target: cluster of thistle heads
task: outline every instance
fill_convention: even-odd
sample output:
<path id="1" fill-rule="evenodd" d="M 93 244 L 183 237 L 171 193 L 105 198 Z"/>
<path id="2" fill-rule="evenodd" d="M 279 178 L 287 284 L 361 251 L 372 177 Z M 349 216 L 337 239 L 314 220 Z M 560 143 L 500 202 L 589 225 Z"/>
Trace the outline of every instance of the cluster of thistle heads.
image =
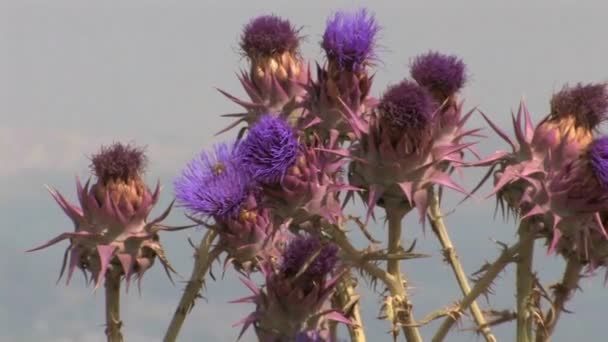
<path id="1" fill-rule="evenodd" d="M 218 233 L 217 247 L 223 251 L 224 267 L 232 267 L 243 274 L 243 281 L 253 294 L 236 302 L 253 302 L 255 310 L 241 321 L 244 331 L 252 325 L 261 341 L 328 341 L 330 321 L 353 324 L 348 314 L 331 303 L 331 296 L 350 265 L 327 231 L 330 226 L 341 230 L 348 219 L 342 208 L 356 194 L 366 202 L 365 223 L 374 215 L 374 207 L 416 209 L 423 225 L 428 212 L 430 188 L 448 188 L 470 196 L 450 175 L 466 167 L 489 166 L 495 185 L 493 192 L 502 206 L 530 222 L 529 229 L 548 241 L 549 249 L 579 260 L 594 269 L 605 264 L 608 253 L 607 234 L 603 224 L 608 218 L 608 137 L 596 137 L 596 128 L 607 116 L 608 96 L 605 84 L 578 85 L 564 88 L 552 97 L 550 113 L 535 127 L 524 104 L 513 118 L 515 140 L 484 116 L 494 131 L 512 147 L 512 151 L 499 151 L 487 158 L 479 157 L 474 148 L 480 129 L 464 127 L 474 111 L 465 112 L 458 95 L 468 79 L 465 65 L 459 57 L 431 51 L 412 59 L 409 76 L 385 89 L 379 99 L 370 96 L 380 27 L 372 14 L 364 10 L 339 12 L 328 19 L 321 43 L 326 59 L 313 70 L 300 54 L 300 29 L 277 15 L 258 16 L 245 25 L 239 44 L 250 66 L 238 76 L 248 98 L 244 100 L 220 90 L 227 97 L 244 108 L 242 113 L 225 115 L 236 119 L 224 132 L 240 126 L 238 136 L 201 153 L 188 164 L 173 184 L 178 204 L 185 209 L 191 219 Z M 169 214 L 170 206 L 160 217 L 148 221 L 148 214 L 159 199 L 159 189 L 151 191 L 141 179 L 146 160 L 142 149 L 129 145 L 113 144 L 92 157 L 93 182 L 77 183 L 78 207 L 52 189 L 52 196 L 74 223 L 75 230 L 58 236 L 37 250 L 68 238 L 70 242 L 64 262 L 68 281 L 77 267 L 97 285 L 108 271 L 120 273 L 129 285 L 132 276 L 140 279 L 156 258 L 171 272 L 157 233 L 182 228 L 164 226 L 161 221 Z M 261 272 L 265 283 L 260 287 L 249 278 L 253 272 Z M 471 154 L 473 161 L 464 161 Z"/>

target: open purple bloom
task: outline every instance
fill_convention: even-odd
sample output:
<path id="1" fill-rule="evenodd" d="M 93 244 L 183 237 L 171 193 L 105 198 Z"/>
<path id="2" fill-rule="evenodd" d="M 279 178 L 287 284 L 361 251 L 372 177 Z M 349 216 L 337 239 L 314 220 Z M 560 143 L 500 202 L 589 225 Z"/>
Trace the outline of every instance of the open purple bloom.
<path id="1" fill-rule="evenodd" d="M 338 11 L 332 18 L 328 19 L 325 32 L 323 36 L 322 47 L 326 52 L 328 59 L 334 61 L 341 68 L 350 71 L 354 71 L 363 66 L 366 62 L 375 57 L 374 50 L 376 43 L 376 35 L 380 29 L 373 15 L 370 15 L 366 9 L 361 9 L 355 12 Z"/>
<path id="2" fill-rule="evenodd" d="M 91 169 L 98 178 L 104 183 L 111 179 L 116 180 L 121 180 L 125 181 L 139 176 L 143 171 L 147 163 L 147 159 L 144 153 L 144 148 L 140 148 L 135 146 L 115 143 L 110 146 L 102 146 L 100 151 L 91 157 Z"/>
<path id="3" fill-rule="evenodd" d="M 302 268 L 307 261 L 318 251 L 318 255 L 314 259 L 308 266 L 301 277 L 308 280 L 323 279 L 333 270 L 338 260 L 338 248 L 333 244 L 322 246 L 318 238 L 311 236 L 299 236 L 290 242 L 283 253 L 283 259 L 281 267 L 281 273 L 287 277 L 295 276 Z"/>
<path id="4" fill-rule="evenodd" d="M 589 149 L 589 157 L 592 168 L 597 179 L 602 185 L 604 189 L 608 189 L 608 137 L 602 137 L 593 141 Z"/>
<path id="5" fill-rule="evenodd" d="M 243 205 L 246 201 L 250 190 L 250 178 L 241 166 L 237 165 L 233 147 L 226 144 L 221 144 L 214 147 L 214 152 L 203 152 L 196 158 L 191 161 L 183 171 L 180 177 L 175 180 L 174 184 L 177 201 L 194 214 L 218 218 L 224 220 L 238 216 Z"/>
<path id="6" fill-rule="evenodd" d="M 589 129 L 593 129 L 600 123 L 606 119 L 608 115 L 608 89 L 606 84 L 588 84 L 584 85 L 580 83 L 575 86 L 571 87 L 566 86 L 552 97 L 551 102 L 551 115 L 555 117 L 561 117 L 572 116 L 575 118 L 578 125 L 583 126 Z"/>
<path id="7" fill-rule="evenodd" d="M 266 15 L 253 18 L 244 28 L 240 45 L 244 52 L 250 57 L 261 56 L 267 56 L 275 54 L 281 54 L 285 52 L 294 52 L 298 47 L 300 38 L 298 32 L 290 22 L 273 15 Z"/>
<path id="8" fill-rule="evenodd" d="M 410 67 L 410 72 L 412 77 L 417 83 L 426 88 L 440 101 L 454 94 L 462 88 L 466 82 L 465 65 L 462 60 L 456 56 L 443 54 L 432 51 L 416 57 Z"/>
<path id="9" fill-rule="evenodd" d="M 427 90 L 413 82 L 409 81 L 402 81 L 402 82 L 389 88 L 383 96 L 378 107 L 382 120 L 404 135 L 408 135 L 414 138 L 428 133 L 432 123 L 434 108 L 434 103 Z"/>
<path id="10" fill-rule="evenodd" d="M 275 184 L 280 182 L 287 171 L 295 163 L 299 147 L 299 143 L 296 135 L 293 129 L 283 119 L 267 114 L 260 118 L 240 145 L 238 149 L 240 168 L 248 170 L 256 181 L 265 184 Z"/>

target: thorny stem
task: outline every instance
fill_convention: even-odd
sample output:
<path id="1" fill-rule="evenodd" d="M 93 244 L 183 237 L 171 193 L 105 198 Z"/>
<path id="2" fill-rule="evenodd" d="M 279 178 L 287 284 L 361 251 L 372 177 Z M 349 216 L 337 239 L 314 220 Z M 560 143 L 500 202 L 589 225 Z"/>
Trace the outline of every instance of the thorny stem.
<path id="1" fill-rule="evenodd" d="M 468 295 L 471 291 L 471 289 L 465 272 L 450 238 L 443 219 L 437 194 L 431 188 L 431 201 L 429 209 L 429 217 L 433 231 L 441 243 L 443 255 L 451 267 L 461 290 L 464 296 Z M 475 321 L 480 331 L 487 342 L 495 342 L 496 338 L 492 333 L 482 312 L 476 301 L 473 301 L 470 306 L 470 310 Z"/>
<path id="2" fill-rule="evenodd" d="M 222 250 L 216 249 L 211 250 L 211 246 L 217 235 L 214 230 L 208 230 L 195 253 L 195 261 L 190 279 L 184 291 L 164 338 L 164 342 L 175 342 L 186 317 L 192 309 L 202 287 L 204 282 L 204 278 L 208 271 L 212 263 L 217 257 Z"/>
<path id="3" fill-rule="evenodd" d="M 387 271 L 395 280 L 397 288 L 397 295 L 402 302 L 403 310 L 398 310 L 404 317 L 397 318 L 404 323 L 403 330 L 407 341 L 412 342 L 423 341 L 417 326 L 413 326 L 415 322 L 412 311 L 412 305 L 406 291 L 406 286 L 407 280 L 401 273 L 399 265 L 399 260 L 387 260 Z M 388 253 L 390 254 L 399 252 L 401 248 L 401 240 L 402 228 L 401 224 L 404 216 L 411 209 L 397 206 L 391 206 L 387 205 L 385 209 L 388 223 Z"/>
<path id="4" fill-rule="evenodd" d="M 519 230 L 519 238 L 521 243 L 521 247 L 517 263 L 516 280 L 517 318 L 517 330 L 516 334 L 518 342 L 531 342 L 533 338 L 532 333 L 532 315 L 529 309 L 529 303 L 534 285 L 534 276 L 532 271 L 534 247 L 534 234 L 527 220 L 521 220 Z"/>
<path id="5" fill-rule="evenodd" d="M 562 280 L 555 288 L 555 294 L 553 304 L 548 310 L 544 317 L 545 327 L 539 327 L 537 331 L 536 341 L 541 342 L 550 341 L 552 335 L 566 303 L 571 297 L 573 291 L 578 287 L 578 283 L 580 279 L 583 266 L 576 258 L 570 258 L 567 263 Z"/>
<path id="6" fill-rule="evenodd" d="M 403 304 L 403 305 L 407 306 L 403 299 L 407 299 L 403 283 L 399 282 L 395 277 L 376 265 L 364 259 L 363 253 L 357 250 L 350 242 L 342 230 L 338 227 L 333 225 L 325 224 L 325 231 L 331 235 L 333 242 L 337 244 L 345 255 L 345 259 L 368 274 L 373 278 L 378 279 L 384 283 L 392 296 L 402 299 Z M 418 339 L 411 339 L 406 336 L 410 342 L 421 342 L 422 340 L 418 332 Z M 407 330 L 412 330 L 417 332 L 419 330 L 414 326 L 410 327 L 407 327 Z M 410 316 L 412 325 L 415 325 L 414 319 Z"/>
<path id="7" fill-rule="evenodd" d="M 471 290 L 460 302 L 459 307 L 461 311 L 468 309 L 478 296 L 484 293 L 491 285 L 494 280 L 507 265 L 512 262 L 514 257 L 518 252 L 523 241 L 519 241 L 508 249 L 504 249 L 500 256 L 486 269 L 484 275 L 476 282 L 474 287 Z M 439 342 L 443 341 L 451 328 L 458 318 L 457 315 L 447 316 L 432 339 L 432 342 Z"/>
<path id="8" fill-rule="evenodd" d="M 123 337 L 121 331 L 122 323 L 120 319 L 120 288 L 121 274 L 117 267 L 113 267 L 107 271 L 105 279 L 105 290 L 106 312 L 106 328 L 105 332 L 108 342 L 123 342 Z"/>
<path id="9" fill-rule="evenodd" d="M 346 308 L 346 313 L 349 313 L 348 317 L 353 321 L 354 325 L 349 325 L 348 328 L 351 339 L 351 342 L 366 342 L 366 338 L 360 308 L 358 297 L 353 283 L 354 283 L 350 270 L 341 279 L 334 297 L 337 307 L 342 310 Z M 336 328 L 334 325 L 332 328 Z"/>

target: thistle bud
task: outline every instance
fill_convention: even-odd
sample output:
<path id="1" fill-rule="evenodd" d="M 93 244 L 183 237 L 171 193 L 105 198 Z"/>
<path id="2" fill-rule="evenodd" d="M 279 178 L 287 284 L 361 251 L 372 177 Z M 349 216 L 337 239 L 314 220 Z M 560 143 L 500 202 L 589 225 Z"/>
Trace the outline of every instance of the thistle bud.
<path id="1" fill-rule="evenodd" d="M 327 278 L 334 270 L 338 259 L 337 255 L 338 247 L 331 245 L 322 245 L 318 238 L 301 236 L 294 239 L 283 252 L 283 258 L 279 268 L 268 266 L 265 270 L 266 285 L 265 289 L 261 290 L 248 280 L 243 280 L 248 287 L 253 291 L 255 295 L 234 302 L 251 302 L 256 304 L 256 311 L 241 321 L 244 325 L 241 335 L 252 323 L 260 341 L 290 341 L 298 339 L 305 341 L 328 341 L 328 319 L 348 324 L 352 323 L 342 313 L 329 308 L 329 300 L 342 273 L 330 279 Z M 313 337 L 316 339 L 304 339 Z"/>
<path id="2" fill-rule="evenodd" d="M 433 122 L 433 117 L 436 106 L 426 90 L 412 82 L 404 81 L 396 85 L 389 87 L 381 99 L 378 108 L 380 115 L 380 124 L 387 133 L 394 145 L 401 143 L 406 153 L 410 153 L 424 149 L 432 136 Z"/>
<path id="3" fill-rule="evenodd" d="M 538 153 L 546 153 L 550 151 L 553 155 L 563 160 L 567 160 L 578 157 L 581 153 L 591 142 L 593 138 L 593 131 L 599 124 L 605 120 L 608 113 L 608 91 L 605 84 L 592 84 L 586 85 L 578 84 L 577 86 L 571 87 L 566 86 L 551 98 L 551 112 L 538 127 L 535 133 L 533 142 Z"/>
<path id="4" fill-rule="evenodd" d="M 298 56 L 298 52 L 300 40 L 299 33 L 289 21 L 273 15 L 266 15 L 257 17 L 250 21 L 244 28 L 240 45 L 244 53 L 249 59 L 251 63 L 251 75 L 256 85 L 270 75 L 275 76 L 278 80 L 283 81 L 287 80 L 300 73 L 301 66 Z"/>
<path id="5" fill-rule="evenodd" d="M 245 113 L 232 114 L 226 116 L 238 117 L 237 121 L 220 132 L 226 131 L 242 122 L 252 125 L 263 115 L 269 112 L 279 114 L 287 119 L 290 123 L 295 123 L 303 115 L 301 107 L 309 74 L 308 67 L 299 55 L 299 45 L 301 38 L 298 31 L 289 21 L 273 15 L 266 15 L 254 18 L 244 28 L 241 38 L 240 47 L 250 63 L 250 72 L 242 72 L 238 79 L 251 100 L 247 101 L 241 100 L 221 90 L 219 91 L 236 103 L 244 107 L 246 111 Z"/>
<path id="6" fill-rule="evenodd" d="M 102 147 L 100 152 L 92 157 L 92 169 L 97 178 L 96 183 L 89 189 L 89 181 L 84 186 L 77 180 L 77 192 L 81 207 L 73 205 L 54 189 L 50 189 L 51 195 L 74 223 L 75 231 L 62 234 L 32 251 L 44 248 L 66 239 L 70 239 L 67 282 L 69 282 L 76 267 L 92 275 L 91 279 L 97 288 L 108 270 L 118 268 L 127 281 L 127 289 L 133 274 L 140 280 L 147 269 L 152 266 L 157 256 L 160 260 L 168 273 L 173 270 L 166 258 L 157 233 L 162 230 L 175 230 L 183 227 L 170 228 L 159 223 L 168 216 L 171 206 L 160 216 L 149 222 L 147 217 L 159 199 L 160 192 L 158 184 L 155 191 L 151 192 L 141 178 L 146 160 L 143 149 L 117 143 L 108 147 Z"/>
<path id="7" fill-rule="evenodd" d="M 349 180 L 351 185 L 365 190 L 359 193 L 367 203 L 368 208 L 367 217 L 370 217 L 374 207 L 378 204 L 385 206 L 405 206 L 416 207 L 420 214 L 420 219 L 424 222 L 428 205 L 428 188 L 434 184 L 445 186 L 466 193 L 462 188 L 452 181 L 444 169 L 447 162 L 460 163 L 460 152 L 472 144 L 460 142 L 471 132 L 461 132 L 452 138 L 434 139 L 436 105 L 426 90 L 415 83 L 405 81 L 390 88 L 382 98 L 376 113 L 370 116 L 368 125 L 356 133 L 361 137 L 358 143 L 345 156 L 354 156 L 350 165 Z"/>

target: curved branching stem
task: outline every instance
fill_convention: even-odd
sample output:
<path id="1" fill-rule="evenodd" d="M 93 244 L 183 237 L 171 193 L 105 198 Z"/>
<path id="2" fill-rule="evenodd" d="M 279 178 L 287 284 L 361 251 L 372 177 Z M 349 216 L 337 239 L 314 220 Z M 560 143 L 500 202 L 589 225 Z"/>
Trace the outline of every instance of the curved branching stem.
<path id="1" fill-rule="evenodd" d="M 471 291 L 467 276 L 456 252 L 448 233 L 440 207 L 439 198 L 432 188 L 430 194 L 429 219 L 434 233 L 437 237 L 441 244 L 443 256 L 450 266 L 461 290 L 464 296 L 468 295 Z M 470 310 L 473 317 L 479 330 L 487 342 L 495 342 L 496 338 L 492 333 L 485 317 L 476 301 L 473 301 L 470 306 Z"/>
<path id="2" fill-rule="evenodd" d="M 124 340 L 121 332 L 122 322 L 120 318 L 120 291 L 121 273 L 118 267 L 113 267 L 107 271 L 105 281 L 105 292 L 106 314 L 106 328 L 105 332 L 108 342 L 121 342 Z"/>
<path id="3" fill-rule="evenodd" d="M 568 260 L 561 282 L 553 286 L 554 292 L 554 299 L 551 307 L 547 311 L 544 317 L 544 327 L 539 327 L 537 331 L 536 342 L 541 342 L 550 341 L 552 335 L 554 331 L 562 312 L 565 310 L 565 304 L 572 296 L 573 292 L 577 289 L 583 267 L 579 260 L 573 257 Z"/>
<path id="4" fill-rule="evenodd" d="M 187 315 L 189 314 L 193 307 L 196 299 L 199 297 L 199 293 L 204 283 L 204 278 L 209 270 L 213 262 L 222 251 L 217 248 L 211 249 L 212 244 L 218 234 L 213 230 L 208 230 L 201 242 L 195 253 L 195 261 L 190 279 L 182 296 L 163 340 L 165 342 L 175 342 Z"/>
<path id="5" fill-rule="evenodd" d="M 459 302 L 459 311 L 462 312 L 468 309 L 478 296 L 484 294 L 492 284 L 494 280 L 507 265 L 515 260 L 515 256 L 518 254 L 521 245 L 523 241 L 520 241 L 508 248 L 504 248 L 500 256 L 491 264 L 484 268 L 484 274 L 476 281 L 475 285 L 467 295 Z M 440 342 L 444 340 L 452 326 L 458 319 L 458 315 L 450 315 L 448 318 L 447 316 L 432 339 L 433 342 Z"/>

